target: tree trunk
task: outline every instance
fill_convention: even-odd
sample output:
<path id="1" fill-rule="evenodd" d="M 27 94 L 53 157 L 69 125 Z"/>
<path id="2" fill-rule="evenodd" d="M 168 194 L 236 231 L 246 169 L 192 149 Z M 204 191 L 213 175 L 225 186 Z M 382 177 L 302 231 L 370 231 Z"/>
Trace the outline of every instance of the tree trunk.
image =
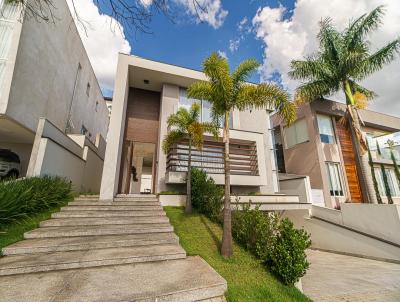
<path id="1" fill-rule="evenodd" d="M 225 115 L 224 128 L 224 140 L 225 144 L 224 153 L 224 161 L 225 183 L 224 205 L 223 214 L 223 233 L 221 251 L 221 255 L 226 258 L 230 258 L 233 254 L 232 243 L 231 216 L 230 193 L 230 180 L 229 145 L 229 118 L 230 113 L 226 111 Z"/>
<path id="2" fill-rule="evenodd" d="M 192 141 L 190 137 L 189 139 L 189 147 L 188 162 L 187 181 L 186 179 L 187 184 L 187 188 L 186 203 L 185 213 L 190 214 L 192 213 L 191 191 L 191 161 L 192 145 Z"/>
<path id="3" fill-rule="evenodd" d="M 357 110 L 354 106 L 355 105 L 352 92 L 350 85 L 347 80 L 344 84 L 345 91 L 347 102 L 347 107 L 350 114 L 349 121 L 349 126 L 352 127 L 352 133 L 356 142 L 356 149 L 359 160 L 360 167 L 361 173 L 361 178 L 364 182 L 364 186 L 366 190 L 364 198 L 367 202 L 376 204 L 378 203 L 372 177 L 370 164 L 369 163 L 367 151 L 362 154 L 361 149 L 361 145 L 360 141 L 357 137 L 357 132 L 362 133 L 360 122 Z"/>

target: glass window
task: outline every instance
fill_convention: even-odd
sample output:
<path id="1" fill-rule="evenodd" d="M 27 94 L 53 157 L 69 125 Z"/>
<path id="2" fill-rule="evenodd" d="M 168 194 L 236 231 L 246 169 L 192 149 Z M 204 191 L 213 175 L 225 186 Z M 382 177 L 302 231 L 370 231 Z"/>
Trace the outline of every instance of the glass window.
<path id="1" fill-rule="evenodd" d="M 340 164 L 338 163 L 327 162 L 326 164 L 327 166 L 327 170 L 330 188 L 330 195 L 333 196 L 344 196 L 341 173 L 340 168 Z"/>
<path id="2" fill-rule="evenodd" d="M 289 148 L 298 144 L 305 142 L 309 140 L 306 121 L 305 119 L 300 119 L 292 124 L 291 126 L 287 127 L 285 127 L 284 132 L 284 134 L 286 142 L 286 148 Z"/>
<path id="3" fill-rule="evenodd" d="M 189 111 L 193 103 L 199 103 L 201 106 L 201 121 L 204 122 L 212 122 L 211 110 L 212 106 L 211 105 L 208 101 L 204 100 L 200 100 L 188 98 L 187 95 L 186 89 L 182 88 L 180 88 L 179 104 L 179 108 L 182 107 L 186 108 Z M 231 113 L 230 115 L 230 119 L 229 124 L 230 128 L 233 128 L 233 118 Z M 223 119 L 220 123 L 220 127 L 223 127 L 224 121 L 223 123 Z"/>
<path id="4" fill-rule="evenodd" d="M 317 114 L 317 119 L 318 125 L 321 141 L 323 143 L 331 144 L 335 143 L 335 139 L 333 127 L 331 118 L 329 116 Z"/>
<path id="5" fill-rule="evenodd" d="M 391 195 L 396 197 L 400 196 L 400 185 L 395 174 L 394 169 L 387 168 L 386 167 L 385 172 Z M 377 181 L 378 187 L 379 192 L 381 196 L 386 196 L 385 184 L 384 181 L 381 168 L 379 167 L 374 167 L 375 175 Z"/>

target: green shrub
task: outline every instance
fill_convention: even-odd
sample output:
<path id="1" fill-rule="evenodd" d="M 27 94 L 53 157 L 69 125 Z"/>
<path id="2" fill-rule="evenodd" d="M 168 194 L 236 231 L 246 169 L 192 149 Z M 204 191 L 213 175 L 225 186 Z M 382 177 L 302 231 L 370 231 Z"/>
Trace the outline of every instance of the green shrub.
<path id="1" fill-rule="evenodd" d="M 241 205 L 241 207 L 236 209 L 233 214 L 232 227 L 232 233 L 237 242 L 255 254 L 259 259 L 265 259 L 268 255 L 268 250 L 271 245 L 271 239 L 273 238 L 276 221 L 276 216 L 260 211 L 258 207 L 251 209 L 251 203 Z"/>
<path id="2" fill-rule="evenodd" d="M 181 192 L 177 191 L 162 191 L 157 194 L 159 195 L 185 195 L 186 193 Z"/>
<path id="3" fill-rule="evenodd" d="M 279 221 L 276 235 L 274 238 L 274 242 L 269 251 L 269 255 L 267 262 L 272 272 L 276 274 L 285 284 L 293 284 L 298 281 L 300 277 L 304 276 L 309 265 L 305 251 L 311 245 L 310 236 L 304 229 L 295 229 L 292 222 L 286 218 Z"/>
<path id="4" fill-rule="evenodd" d="M 192 168 L 191 180 L 192 198 L 192 204 L 199 212 L 204 214 L 212 220 L 215 221 L 219 221 L 220 219 L 222 207 L 222 200 L 224 192 L 222 188 L 217 186 L 212 178 L 208 177 L 205 171 L 196 168 Z"/>
<path id="5" fill-rule="evenodd" d="M 249 250 L 258 258 L 269 267 L 274 274 L 286 284 L 294 284 L 300 277 L 304 275 L 309 265 L 307 261 L 305 251 L 310 245 L 309 235 L 303 230 L 299 230 L 294 228 L 292 223 L 287 219 L 281 220 L 277 214 L 260 211 L 258 207 L 251 209 L 251 203 L 242 205 L 234 211 L 232 223 L 232 234 L 236 241 Z"/>
<path id="6" fill-rule="evenodd" d="M 72 198 L 71 189 L 71 183 L 59 177 L 33 177 L 20 180 L 2 181 L 0 183 L 0 226 L 29 218 L 29 216 L 57 206 Z"/>

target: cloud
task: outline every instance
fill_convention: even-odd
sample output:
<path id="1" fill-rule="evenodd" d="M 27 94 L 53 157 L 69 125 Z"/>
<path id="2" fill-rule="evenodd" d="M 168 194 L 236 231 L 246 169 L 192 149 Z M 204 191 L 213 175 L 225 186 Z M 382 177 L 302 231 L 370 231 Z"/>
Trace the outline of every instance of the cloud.
<path id="1" fill-rule="evenodd" d="M 130 53 L 131 47 L 124 35 L 122 25 L 116 22 L 116 20 L 107 15 L 100 13 L 97 7 L 92 0 L 80 0 L 74 2 L 75 7 L 80 19 L 84 22 L 85 26 L 76 21 L 78 30 L 99 83 L 103 91 L 108 91 L 113 90 L 118 57 L 118 52 Z M 67 0 L 69 6 L 73 16 L 76 16 L 72 7 L 72 0 Z"/>
<path id="2" fill-rule="evenodd" d="M 248 21 L 247 17 L 244 17 L 238 24 L 238 29 L 240 32 L 244 30 L 245 29 L 245 25 L 246 25 Z"/>
<path id="3" fill-rule="evenodd" d="M 218 54 L 222 57 L 226 59 L 228 58 L 226 52 L 224 51 L 218 50 Z"/>
<path id="4" fill-rule="evenodd" d="M 235 39 L 233 39 L 229 40 L 229 48 L 231 52 L 236 52 L 234 51 L 238 50 L 241 40 L 240 36 L 239 38 Z"/>
<path id="5" fill-rule="evenodd" d="M 264 42 L 264 59 L 261 74 L 262 80 L 271 80 L 278 72 L 281 76 L 282 84 L 290 90 L 294 90 L 298 83 L 290 79 L 287 74 L 290 69 L 290 61 L 294 59 L 301 59 L 305 56 L 315 52 L 318 46 L 316 36 L 319 28 L 317 22 L 326 17 L 332 17 L 334 24 L 341 30 L 348 25 L 349 19 L 354 19 L 382 4 L 386 4 L 386 12 L 382 27 L 375 33 L 371 37 L 372 50 L 383 46 L 387 42 L 397 38 L 400 34 L 399 22 L 400 18 L 400 1 L 386 0 L 353 0 L 349 6 L 349 0 L 332 0 L 328 1 L 312 0 L 297 0 L 291 18 L 285 18 L 287 11 L 285 7 L 281 6 L 273 8 L 266 6 L 258 10 L 252 21 L 255 28 L 256 36 Z M 367 79 L 362 84 L 378 93 L 379 97 L 370 104 L 370 109 L 397 115 L 400 115 L 400 106 L 398 84 L 400 80 L 400 58 Z M 344 100 L 343 94 L 339 94 L 335 97 Z"/>
<path id="6" fill-rule="evenodd" d="M 228 14 L 228 11 L 222 8 L 221 0 L 195 0 L 197 1 L 189 0 L 173 0 L 177 3 L 187 8 L 189 14 L 195 17 L 198 22 L 206 22 L 215 29 L 219 28 L 223 23 L 225 19 Z M 144 0 L 149 1 L 151 0 Z"/>

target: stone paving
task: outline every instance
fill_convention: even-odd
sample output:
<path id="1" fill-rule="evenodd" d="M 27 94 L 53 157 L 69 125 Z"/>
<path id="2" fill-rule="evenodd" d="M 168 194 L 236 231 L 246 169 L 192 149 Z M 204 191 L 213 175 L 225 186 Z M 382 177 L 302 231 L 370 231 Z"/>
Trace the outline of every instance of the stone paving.
<path id="1" fill-rule="evenodd" d="M 306 275 L 302 279 L 303 290 L 306 295 L 316 302 L 334 302 L 338 301 L 345 302 L 400 302 L 400 264 L 379 261 L 313 250 L 309 250 L 307 254 L 311 265 Z"/>

